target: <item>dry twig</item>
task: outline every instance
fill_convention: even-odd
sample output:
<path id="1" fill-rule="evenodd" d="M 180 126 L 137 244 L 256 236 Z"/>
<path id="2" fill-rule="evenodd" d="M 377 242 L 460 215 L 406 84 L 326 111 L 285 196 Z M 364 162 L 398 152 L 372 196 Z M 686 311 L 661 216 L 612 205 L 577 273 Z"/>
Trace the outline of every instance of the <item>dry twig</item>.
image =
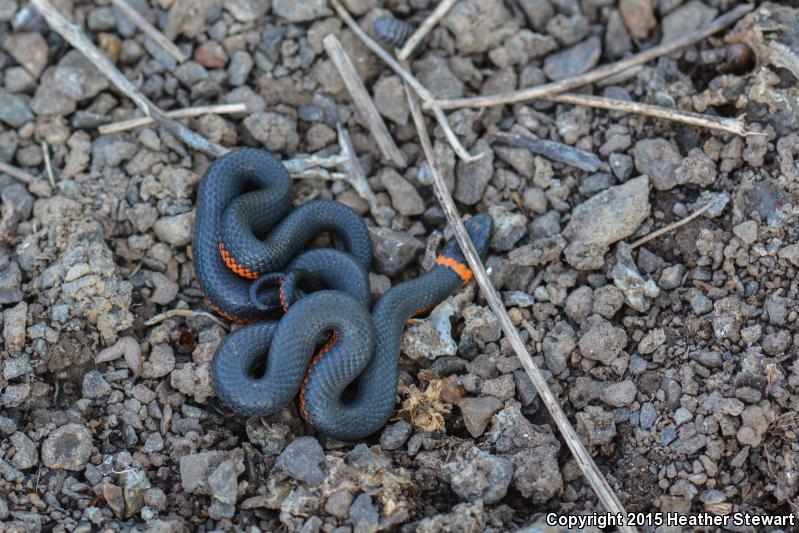
<path id="1" fill-rule="evenodd" d="M 346 52 L 337 37 L 333 34 L 328 34 L 323 40 L 323 44 L 328 55 L 337 69 L 356 107 L 385 158 L 395 166 L 400 168 L 404 168 L 408 165 L 405 156 L 395 143 L 387 127 Z"/>
<path id="2" fill-rule="evenodd" d="M 45 141 L 41 141 L 41 148 L 43 155 L 45 165 L 46 173 L 48 177 L 51 186 L 55 189 L 55 181 L 50 158 L 49 147 Z"/>
<path id="3" fill-rule="evenodd" d="M 329 0 L 337 13 L 353 32 L 365 45 L 408 83 L 425 103 L 425 106 L 431 109 L 439 125 L 442 129 L 449 143 L 460 159 L 471 163 L 481 158 L 484 154 L 471 155 L 461 143 L 449 124 L 445 113 L 435 104 L 435 96 L 414 77 L 407 68 L 403 66 L 380 45 L 371 38 L 357 23 L 340 3 L 338 0 Z"/>
<path id="4" fill-rule="evenodd" d="M 650 233 L 643 237 L 635 241 L 631 245 L 632 248 L 636 248 L 664 234 L 674 230 L 688 223 L 697 218 L 710 209 L 714 204 L 714 202 L 710 201 L 702 207 L 698 209 L 693 213 L 680 220 L 666 226 Z"/>
<path id="5" fill-rule="evenodd" d="M 492 285 L 484 266 L 465 228 L 452 198 L 438 168 L 432 145 L 427 131 L 419 104 L 406 85 L 406 93 L 414 122 L 418 131 L 422 147 L 431 169 L 434 193 L 450 225 L 483 294 L 499 322 L 502 330 L 507 338 L 560 431 L 576 462 L 607 512 L 626 515 L 624 508 L 583 445 L 555 396 L 550 390 L 539 368 L 535 365 L 522 340 L 512 323 L 499 295 Z M 619 531 L 634 532 L 634 528 L 627 526 L 621 526 Z"/>
<path id="6" fill-rule="evenodd" d="M 434 104 L 439 106 L 443 110 L 466 108 L 488 107 L 521 102 L 541 98 L 551 94 L 560 93 L 585 85 L 624 71 L 634 66 L 642 64 L 695 43 L 710 36 L 735 22 L 754 8 L 751 4 L 743 4 L 729 11 L 716 19 L 700 30 L 667 43 L 656 46 L 627 58 L 600 67 L 583 74 L 562 80 L 526 89 L 493 95 L 465 98 L 437 100 Z M 424 107 L 433 107 L 432 103 L 424 102 Z"/>
<path id="7" fill-rule="evenodd" d="M 196 311 L 189 309 L 172 309 L 156 315 L 155 315 L 146 321 L 143 325 L 150 326 L 155 325 L 166 320 L 174 317 L 191 318 L 201 317 L 210 320 L 224 329 L 229 330 L 230 326 L 211 313 L 203 311 Z"/>
<path id="8" fill-rule="evenodd" d="M 192 148 L 199 150 L 213 157 L 219 157 L 230 150 L 209 140 L 176 121 L 168 117 L 148 98 L 136 88 L 86 36 L 78 27 L 69 21 L 47 0 L 30 0 L 45 19 L 52 30 L 58 33 L 72 46 L 78 50 L 116 86 L 120 91 L 126 95 L 148 116 L 152 117 L 162 127 Z"/>
<path id="9" fill-rule="evenodd" d="M 655 118 L 687 124 L 704 128 L 719 130 L 741 136 L 754 135 L 765 135 L 765 133 L 747 130 L 745 124 L 741 118 L 734 119 L 703 114 L 671 108 L 598 96 L 572 93 L 547 96 L 543 99 L 559 103 L 570 104 L 643 115 Z"/>
<path id="10" fill-rule="evenodd" d="M 398 59 L 401 61 L 408 59 L 416 47 L 435 26 L 441 20 L 458 0 L 442 0 L 433 11 L 408 39 L 401 49 L 397 54 Z"/>
<path id="11" fill-rule="evenodd" d="M 37 178 L 27 172 L 20 169 L 11 165 L 0 160 L 0 173 L 4 173 L 9 175 L 21 182 L 28 184 L 35 182 Z"/>
<path id="12" fill-rule="evenodd" d="M 350 138 L 349 132 L 339 123 L 337 127 L 339 144 L 342 154 L 346 156 L 348 162 L 347 166 L 348 170 L 347 176 L 347 180 L 359 196 L 368 202 L 372 214 L 377 216 L 378 208 L 376 197 L 367 180 L 356 154 Z"/>
<path id="13" fill-rule="evenodd" d="M 242 113 L 247 111 L 247 106 L 243 103 L 234 103 L 230 104 L 210 105 L 193 107 L 164 112 L 167 117 L 174 119 L 192 117 L 207 114 L 223 114 Z M 101 134 L 108 134 L 115 133 L 149 125 L 155 122 L 154 118 L 145 116 L 133 118 L 99 126 L 97 131 Z"/>
<path id="14" fill-rule="evenodd" d="M 110 2 L 120 9 L 130 21 L 180 64 L 188 59 L 175 44 L 162 34 L 159 30 L 149 23 L 146 19 L 124 0 L 111 0 Z"/>

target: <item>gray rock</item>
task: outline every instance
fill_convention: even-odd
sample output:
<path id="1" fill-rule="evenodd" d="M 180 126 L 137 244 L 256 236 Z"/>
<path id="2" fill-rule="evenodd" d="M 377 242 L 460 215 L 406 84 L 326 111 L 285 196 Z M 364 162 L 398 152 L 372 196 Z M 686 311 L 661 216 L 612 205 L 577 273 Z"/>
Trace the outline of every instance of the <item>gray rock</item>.
<path id="1" fill-rule="evenodd" d="M 639 343 L 638 348 L 639 353 L 644 355 L 652 353 L 658 348 L 665 343 L 666 339 L 665 331 L 661 328 L 657 328 L 650 331 L 643 337 Z"/>
<path id="2" fill-rule="evenodd" d="M 602 388 L 600 397 L 603 402 L 614 407 L 623 407 L 631 404 L 635 399 L 637 389 L 634 383 L 630 380 L 625 380 L 621 382 L 609 384 Z"/>
<path id="3" fill-rule="evenodd" d="M 472 437 L 476 438 L 483 434 L 491 417 L 503 407 L 503 402 L 492 396 L 482 396 L 474 398 L 462 398 L 458 404 L 463 418 L 464 424 Z"/>
<path id="4" fill-rule="evenodd" d="M 231 460 L 226 460 L 219 465 L 208 478 L 208 483 L 212 496 L 221 503 L 231 505 L 235 505 L 237 497 L 238 484 L 237 479 L 237 472 L 235 466 Z"/>
<path id="5" fill-rule="evenodd" d="M 452 71 L 446 59 L 440 55 L 436 54 L 427 54 L 423 59 L 414 63 L 417 78 L 433 95 L 439 98 L 457 98 L 463 96 L 464 84 Z"/>
<path id="6" fill-rule="evenodd" d="M 325 0 L 311 0 L 300 2 L 293 0 L 274 0 L 272 8 L 274 14 L 282 18 L 291 23 L 306 22 L 319 18 L 326 17 L 332 13 Z"/>
<path id="7" fill-rule="evenodd" d="M 644 402 L 641 407 L 639 417 L 639 424 L 641 428 L 645 430 L 649 429 L 654 426 L 656 419 L 657 421 L 658 414 L 657 410 L 652 402 Z"/>
<path id="8" fill-rule="evenodd" d="M 78 50 L 71 50 L 60 60 L 54 74 L 54 81 L 57 85 L 57 90 L 65 96 L 75 101 L 79 101 L 94 97 L 102 91 L 108 88 L 110 84 L 108 77 L 98 69 Z"/>
<path id="9" fill-rule="evenodd" d="M 382 449 L 389 450 L 399 450 L 413 433 L 413 426 L 409 423 L 403 420 L 401 420 L 393 424 L 387 425 L 382 432 L 380 438 L 380 443 Z"/>
<path id="10" fill-rule="evenodd" d="M 503 401 L 508 400 L 514 396 L 515 390 L 515 383 L 514 383 L 512 374 L 504 374 L 496 378 L 484 380 L 480 385 L 480 393 L 486 395 L 493 396 Z"/>
<path id="11" fill-rule="evenodd" d="M 551 330 L 547 332 L 542 343 L 542 349 L 547 367 L 553 375 L 560 375 L 567 367 L 567 358 L 576 347 L 575 334 L 574 329 L 565 321 L 559 321 Z"/>
<path id="12" fill-rule="evenodd" d="M 549 55 L 545 60 L 543 69 L 550 80 L 557 81 L 578 75 L 588 71 L 596 65 L 602 52 L 602 44 L 600 38 L 595 36 L 589 38 L 582 42 L 560 51 Z"/>
<path id="13" fill-rule="evenodd" d="M 602 267 L 604 253 L 610 245 L 631 235 L 649 215 L 650 205 L 648 200 L 649 188 L 648 177 L 642 176 L 605 190 L 595 195 L 575 208 L 572 213 L 572 217 L 564 232 L 564 236 L 572 241 L 565 251 L 567 261 L 578 269 L 592 269 Z M 579 253 L 586 248 L 595 250 L 587 255 Z"/>
<path id="14" fill-rule="evenodd" d="M 407 216 L 418 216 L 425 212 L 425 206 L 424 201 L 415 188 L 396 171 L 389 167 L 385 167 L 379 174 L 382 184 L 387 190 L 391 198 L 392 204 L 395 210 L 402 215 Z"/>
<path id="15" fill-rule="evenodd" d="M 512 480 L 513 472 L 513 465 L 509 459 L 492 455 L 472 445 L 465 453 L 454 460 L 443 465 L 442 472 L 449 477 L 452 489 L 462 500 L 472 502 L 481 500 L 485 503 L 496 503 L 504 497 Z"/>
<path id="16" fill-rule="evenodd" d="M 55 79 L 57 67 L 49 67 L 42 75 L 38 86 L 30 105 L 32 111 L 38 115 L 47 115 L 62 116 L 70 114 L 76 110 L 76 101 L 73 99 L 61 93 L 58 89 L 58 85 Z"/>
<path id="17" fill-rule="evenodd" d="M 494 155 L 488 143 L 483 139 L 479 139 L 471 150 L 472 155 L 483 153 L 483 157 L 477 161 L 473 162 L 458 161 L 456 169 L 456 184 L 454 194 L 454 198 L 459 202 L 466 205 L 474 205 L 482 199 L 486 187 L 493 177 Z"/>
<path id="18" fill-rule="evenodd" d="M 682 162 L 682 158 L 676 146 L 671 142 L 662 138 L 652 138 L 638 141 L 633 148 L 633 153 L 636 169 L 642 174 L 649 176 L 653 187 L 658 190 L 669 190 L 679 184 L 675 172 Z"/>
<path id="19" fill-rule="evenodd" d="M 472 305 L 463 310 L 463 316 L 465 323 L 463 333 L 469 335 L 482 344 L 499 340 L 501 333 L 501 328 L 498 320 L 490 309 L 482 306 Z"/>
<path id="20" fill-rule="evenodd" d="M 153 226 L 153 230 L 158 239 L 166 243 L 176 247 L 182 247 L 188 245 L 192 239 L 195 214 L 193 210 L 188 212 L 177 215 L 160 217 Z"/>
<path id="21" fill-rule="evenodd" d="M 485 2 L 481 0 L 466 0 L 455 4 L 441 22 L 442 26 L 448 29 L 455 38 L 457 48 L 463 55 L 486 52 L 500 44 L 507 37 L 512 35 L 518 31 L 518 27 L 507 8 L 500 2 Z"/>
<path id="22" fill-rule="evenodd" d="M 714 183 L 718 173 L 715 162 L 700 148 L 693 148 L 681 162 L 675 171 L 674 176 L 678 184 L 692 184 L 701 187 L 709 187 Z"/>
<path id="23" fill-rule="evenodd" d="M 180 472 L 180 481 L 184 491 L 191 494 L 210 494 L 210 489 L 208 482 L 208 477 L 215 469 L 220 464 L 226 459 L 225 453 L 218 451 L 210 451 L 184 455 L 180 460 L 179 468 Z"/>
<path id="24" fill-rule="evenodd" d="M 508 251 L 513 249 L 516 244 L 527 232 L 527 218 L 522 214 L 513 212 L 503 205 L 494 205 L 489 208 L 487 212 L 491 215 L 493 222 L 493 228 L 491 238 L 491 248 L 500 251 Z"/>
<path id="25" fill-rule="evenodd" d="M 658 283 L 661 289 L 668 290 L 672 290 L 678 288 L 682 283 L 682 278 L 686 268 L 681 264 L 676 264 L 663 269 Z"/>
<path id="26" fill-rule="evenodd" d="M 563 480 L 557 458 L 558 447 L 550 445 L 543 445 L 527 450 L 523 450 L 512 455 L 511 459 L 514 471 L 512 483 L 522 496 L 536 505 L 545 503 L 562 492 L 563 488 Z"/>
<path id="27" fill-rule="evenodd" d="M 33 114 L 30 109 L 26 97 L 10 93 L 0 86 L 0 121 L 4 122 L 8 125 L 14 128 L 18 128 L 33 119 Z"/>
<path id="28" fill-rule="evenodd" d="M 158 344 L 151 348 L 150 356 L 144 364 L 144 370 L 143 374 L 146 379 L 153 379 L 161 377 L 169 374 L 175 368 L 175 358 L 173 350 L 169 344 Z"/>
<path id="29" fill-rule="evenodd" d="M 696 292 L 691 298 L 690 303 L 692 310 L 695 314 L 699 316 L 704 315 L 712 311 L 713 305 L 712 301 L 708 297 L 703 294 Z"/>
<path id="30" fill-rule="evenodd" d="M 27 355 L 23 355 L 19 357 L 14 357 L 6 359 L 3 364 L 3 378 L 8 381 L 14 380 L 32 373 L 33 369 Z"/>
<path id="31" fill-rule="evenodd" d="M 228 80 L 231 85 L 237 87 L 245 84 L 254 65 L 254 61 L 248 52 L 240 50 L 235 52 L 232 56 L 227 70 L 228 74 Z"/>
<path id="32" fill-rule="evenodd" d="M 423 247 L 422 241 L 409 235 L 386 228 L 370 228 L 374 251 L 375 263 L 378 271 L 388 276 L 394 276 L 410 264 L 415 258 L 417 254 Z"/>
<path id="33" fill-rule="evenodd" d="M 662 22 L 663 34 L 661 39 L 661 43 L 665 43 L 669 42 L 696 31 L 717 16 L 718 10 L 710 7 L 698 0 L 693 0 L 673 11 L 664 17 Z"/>
<path id="34" fill-rule="evenodd" d="M 753 220 L 746 220 L 732 228 L 732 232 L 745 244 L 751 244 L 757 241 L 757 223 Z"/>
<path id="35" fill-rule="evenodd" d="M 614 175 L 621 181 L 625 181 L 631 177 L 634 167 L 633 158 L 627 154 L 611 153 L 609 157 L 609 164 Z"/>
<path id="36" fill-rule="evenodd" d="M 26 302 L 22 301 L 12 308 L 6 308 L 3 312 L 3 336 L 6 348 L 12 353 L 18 353 L 24 347 L 26 339 L 26 327 L 28 306 Z"/>
<path id="37" fill-rule="evenodd" d="M 177 369 L 172 371 L 170 378 L 170 385 L 184 394 L 193 398 L 198 403 L 205 403 L 210 396 L 212 396 L 213 392 L 208 363 L 197 365 L 192 362 L 190 362 Z"/>
<path id="38" fill-rule="evenodd" d="M 111 387 L 104 378 L 101 373 L 96 370 L 91 370 L 84 375 L 82 387 L 82 394 L 84 398 L 95 399 L 105 396 L 111 393 Z"/>
<path id="39" fill-rule="evenodd" d="M 349 509 L 353 499 L 352 493 L 347 490 L 337 490 L 331 494 L 327 499 L 324 506 L 324 512 L 341 519 L 347 519 L 349 514 Z"/>
<path id="40" fill-rule="evenodd" d="M 615 327 L 609 322 L 598 315 L 593 315 L 587 319 L 585 326 L 585 332 L 581 337 L 578 343 L 583 356 L 589 359 L 602 362 L 607 365 L 621 353 L 627 343 L 627 335 L 623 329 Z"/>
<path id="41" fill-rule="evenodd" d="M 21 286 L 22 280 L 20 268 L 16 262 L 11 262 L 7 267 L 0 272 L 0 304 L 4 305 L 13 304 L 21 301 L 24 296 Z"/>
<path id="42" fill-rule="evenodd" d="M 5 435 L 9 435 L 17 431 L 17 425 L 15 420 L 11 418 L 3 416 L 0 416 L 0 434 Z"/>
<path id="43" fill-rule="evenodd" d="M 609 13 L 604 42 L 604 48 L 607 56 L 614 59 L 623 57 L 624 55 L 632 50 L 632 42 L 629 34 L 620 14 L 617 10 L 613 10 Z"/>
<path id="44" fill-rule="evenodd" d="M 361 493 L 353 502 L 349 509 L 349 517 L 356 531 L 363 531 L 376 530 L 379 519 L 379 515 L 373 504 L 370 496 L 365 493 Z"/>
<path id="45" fill-rule="evenodd" d="M 610 443 L 616 434 L 615 418 L 612 412 L 605 411 L 602 407 L 596 406 L 587 406 L 584 410 L 576 414 L 576 430 L 585 440 L 591 446 L 598 445 L 602 445 Z"/>
<path id="46" fill-rule="evenodd" d="M 537 392 L 529 376 L 522 370 L 516 370 L 513 374 L 517 395 L 523 406 L 527 406 L 533 403 L 537 397 Z"/>
<path id="47" fill-rule="evenodd" d="M 81 424 L 69 423 L 54 430 L 44 442 L 41 449 L 43 463 L 49 468 L 71 470 L 75 471 L 82 470 L 90 458 L 93 451 L 91 431 Z"/>
<path id="48" fill-rule="evenodd" d="M 0 21 L 7 22 L 12 20 L 17 12 L 18 5 L 16 0 L 0 0 Z M 7 516 L 7 505 L 6 507 L 6 515 L 4 516 L 0 515 L 0 519 L 5 519 Z M 0 500 L 4 503 L 4 500 Z"/>
<path id="49" fill-rule="evenodd" d="M 701 434 L 697 434 L 690 437 L 677 439 L 670 444 L 670 447 L 674 452 L 690 456 L 694 455 L 707 445 L 707 437 Z"/>
<path id="50" fill-rule="evenodd" d="M 617 244 L 616 257 L 616 263 L 611 271 L 611 276 L 615 284 L 624 294 L 625 303 L 640 312 L 646 312 L 651 307 L 652 299 L 659 295 L 659 289 L 652 279 L 645 280 L 638 271 L 637 267 L 632 258 L 632 249 L 629 244 L 621 242 Z"/>
<path id="51" fill-rule="evenodd" d="M 47 65 L 48 55 L 48 48 L 46 40 L 40 32 L 25 32 L 23 33 L 16 33 L 5 40 L 4 47 L 14 59 L 18 63 L 28 71 L 33 77 L 38 78 Z"/>
<path id="52" fill-rule="evenodd" d="M 381 115 L 395 123 L 402 126 L 407 125 L 410 112 L 405 95 L 402 80 L 398 75 L 382 77 L 375 83 L 373 90 L 373 97 L 375 104 Z"/>
<path id="53" fill-rule="evenodd" d="M 15 451 L 14 455 L 10 460 L 10 464 L 15 468 L 22 470 L 30 469 L 38 463 L 38 454 L 36 445 L 28 436 L 20 432 L 15 432 L 8 438 Z"/>
<path id="54" fill-rule="evenodd" d="M 237 20 L 241 22 L 251 22 L 258 19 L 268 12 L 270 5 L 270 0 L 232 0 L 224 3 L 224 8 Z"/>
<path id="55" fill-rule="evenodd" d="M 689 354 L 690 358 L 698 362 L 702 365 L 709 368 L 720 367 L 723 363 L 723 358 L 721 352 L 710 350 L 698 350 L 692 352 Z"/>
<path id="56" fill-rule="evenodd" d="M 324 451 L 315 438 L 311 437 L 299 437 L 289 444 L 278 457 L 275 463 L 275 468 L 283 471 L 293 478 L 311 485 L 319 485 L 325 478 L 325 473 L 321 466 L 325 460 Z"/>
<path id="57" fill-rule="evenodd" d="M 273 112 L 262 112 L 249 115 L 244 120 L 244 126 L 256 141 L 262 143 L 265 148 L 272 152 L 279 152 L 284 151 L 293 152 L 297 149 L 300 139 L 297 129 L 296 121 L 285 115 Z"/>

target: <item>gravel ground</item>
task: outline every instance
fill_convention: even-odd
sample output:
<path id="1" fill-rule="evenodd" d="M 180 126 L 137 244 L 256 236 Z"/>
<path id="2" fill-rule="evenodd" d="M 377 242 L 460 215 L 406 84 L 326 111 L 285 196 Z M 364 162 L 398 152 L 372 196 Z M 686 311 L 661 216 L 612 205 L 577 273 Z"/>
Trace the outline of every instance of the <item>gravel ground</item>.
<path id="1" fill-rule="evenodd" d="M 405 330 L 397 415 L 381 433 L 357 444 L 331 441 L 307 430 L 293 407 L 269 417 L 245 419 L 217 404 L 207 366 L 226 330 L 205 316 L 176 317 L 148 326 L 144 322 L 165 310 L 206 308 L 193 273 L 190 245 L 197 183 L 210 162 L 155 126 L 100 137 L 97 126 L 138 115 L 133 105 L 22 0 L 0 0 L 0 159 L 38 176 L 26 185 L 0 172 L 0 298 L 3 340 L 0 357 L 0 531 L 379 531 L 553 531 L 541 525 L 542 514 L 595 512 L 599 506 L 480 294 L 470 285 Z M 799 111 L 799 9 L 763 3 L 755 13 L 728 31 L 592 89 L 597 94 L 730 117 L 746 114 L 748 125 L 764 134 L 744 138 L 634 116 L 543 102 L 449 114 L 452 126 L 479 162 L 461 163 L 436 129 L 435 152 L 463 212 L 489 212 L 496 227 L 487 264 L 514 322 L 574 425 L 629 512 L 799 513 L 799 362 L 799 227 Z M 398 78 L 362 45 L 322 0 L 129 0 L 191 59 L 179 65 L 107 2 L 57 1 L 146 95 L 165 110 L 214 103 L 247 103 L 247 114 L 191 118 L 187 125 L 223 146 L 260 146 L 287 157 L 337 154 L 336 123 L 346 125 L 381 209 L 379 218 L 345 182 L 295 181 L 295 200 L 338 199 L 363 215 L 375 239 L 376 259 L 371 280 L 375 296 L 430 267 L 447 233 Z M 504 2 L 460 0 L 410 61 L 418 79 L 440 98 L 486 94 L 563 79 L 693 30 L 737 3 L 730 0 L 519 0 Z M 340 38 L 410 164 L 405 170 L 385 166 L 321 43 L 331 31 Z M 388 13 L 417 25 L 435 5 L 429 0 L 345 0 L 363 26 Z M 695 211 L 710 200 L 714 206 L 700 218 L 633 250 L 633 240 Z M 552 141 L 546 157 L 496 141 L 502 131 Z M 44 168 L 48 153 L 56 180 L 51 185 Z"/>

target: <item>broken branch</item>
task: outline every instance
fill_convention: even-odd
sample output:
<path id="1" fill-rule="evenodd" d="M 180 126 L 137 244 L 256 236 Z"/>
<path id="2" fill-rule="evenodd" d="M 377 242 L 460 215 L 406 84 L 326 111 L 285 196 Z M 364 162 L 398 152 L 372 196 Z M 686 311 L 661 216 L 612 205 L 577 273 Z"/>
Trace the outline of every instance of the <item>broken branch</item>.
<path id="1" fill-rule="evenodd" d="M 732 24 L 754 8 L 751 4 L 743 4 L 727 12 L 696 32 L 677 39 L 643 51 L 630 57 L 595 69 L 583 74 L 554 82 L 526 89 L 497 94 L 476 97 L 438 100 L 433 103 L 424 102 L 424 107 L 432 107 L 434 103 L 444 110 L 467 108 L 488 107 L 521 102 L 541 98 L 551 94 L 560 93 L 585 85 L 592 83 L 612 75 L 617 74 L 637 65 L 642 64 L 695 43 L 711 35 Z"/>

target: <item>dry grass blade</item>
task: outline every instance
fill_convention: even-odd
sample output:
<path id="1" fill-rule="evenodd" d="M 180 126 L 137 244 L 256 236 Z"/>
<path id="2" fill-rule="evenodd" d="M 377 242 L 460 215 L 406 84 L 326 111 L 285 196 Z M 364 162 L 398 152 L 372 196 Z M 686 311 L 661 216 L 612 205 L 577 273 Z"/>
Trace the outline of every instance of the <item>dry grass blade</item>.
<path id="1" fill-rule="evenodd" d="M 632 248 L 636 248 L 660 236 L 676 229 L 688 223 L 697 218 L 707 211 L 713 206 L 713 202 L 711 201 L 690 215 L 658 230 L 654 231 L 635 241 L 631 244 Z"/>
<path id="2" fill-rule="evenodd" d="M 435 26 L 447 13 L 458 0 L 442 0 L 433 11 L 409 38 L 397 54 L 400 61 L 408 59 L 416 47 Z"/>
<path id="3" fill-rule="evenodd" d="M 440 204 L 481 290 L 489 305 L 499 321 L 502 330 L 521 362 L 526 372 L 561 433 L 575 460 L 607 512 L 626 514 L 623 506 L 583 445 L 556 398 L 549 388 L 541 372 L 533 361 L 522 340 L 512 323 L 499 295 L 492 285 L 480 258 L 465 228 L 452 198 L 438 169 L 431 141 L 427 132 L 420 106 L 406 86 L 406 92 L 413 119 L 419 135 L 422 147 L 431 169 L 434 193 Z M 618 530 L 626 532 L 635 532 L 634 528 L 622 525 Z"/>
<path id="4" fill-rule="evenodd" d="M 33 183 L 37 178 L 27 172 L 20 169 L 11 165 L 0 160 L 0 173 L 4 173 L 9 175 L 21 182 L 28 184 Z"/>
<path id="5" fill-rule="evenodd" d="M 356 108 L 365 122 L 384 157 L 396 167 L 403 168 L 407 166 L 406 158 L 396 145 L 387 127 L 346 52 L 337 37 L 333 34 L 328 34 L 323 40 L 324 47 L 340 75 L 351 97 Z"/>
<path id="6" fill-rule="evenodd" d="M 50 158 L 49 147 L 45 141 L 41 141 L 41 148 L 43 155 L 45 166 L 47 176 L 52 187 L 55 188 L 55 181 Z"/>
<path id="7" fill-rule="evenodd" d="M 166 37 L 146 20 L 131 6 L 124 0 L 111 0 L 111 3 L 121 10 L 130 21 L 155 42 L 160 47 L 176 60 L 177 62 L 182 63 L 188 59 L 175 44 Z"/>
<path id="8" fill-rule="evenodd" d="M 340 149 L 342 153 L 347 159 L 347 168 L 348 170 L 346 182 L 347 180 L 359 196 L 368 202 L 371 214 L 376 215 L 378 211 L 378 205 L 375 193 L 370 186 L 353 147 L 349 133 L 341 124 L 337 124 L 337 130 Z"/>
<path id="9" fill-rule="evenodd" d="M 230 326 L 214 315 L 208 312 L 202 311 L 196 311 L 188 309 L 172 309 L 156 315 L 147 320 L 144 324 L 147 326 L 155 325 L 174 317 L 191 318 L 201 317 L 210 320 L 224 329 L 229 330 Z"/>
<path id="10" fill-rule="evenodd" d="M 695 43 L 710 36 L 735 22 L 754 8 L 751 4 L 743 4 L 729 11 L 711 22 L 705 27 L 695 32 L 667 43 L 656 46 L 625 59 L 597 68 L 584 74 L 558 81 L 526 89 L 493 95 L 456 99 L 438 100 L 434 103 L 444 110 L 457 109 L 467 107 L 488 107 L 521 102 L 541 98 L 551 94 L 560 93 L 585 85 L 592 83 L 612 75 L 617 74 L 637 65 L 642 64 Z M 430 103 L 424 102 L 425 107 L 432 107 Z"/>
<path id="11" fill-rule="evenodd" d="M 764 135 L 764 133 L 748 131 L 742 119 L 738 118 L 733 119 L 722 117 L 706 115 L 678 109 L 591 95 L 567 93 L 565 94 L 545 96 L 544 99 L 554 102 L 598 108 L 607 110 L 638 114 L 660 119 L 682 123 L 704 128 L 719 130 L 741 136 L 754 135 Z"/>
<path id="12" fill-rule="evenodd" d="M 329 0 L 339 16 L 365 45 L 408 83 L 425 103 L 433 110 L 435 118 L 444 132 L 449 143 L 460 159 L 469 162 L 475 161 L 483 157 L 482 153 L 476 156 L 469 153 L 459 140 L 449 124 L 444 112 L 435 105 L 435 96 L 411 74 L 409 70 L 402 65 L 366 33 L 343 7 L 338 0 Z"/>
<path id="13" fill-rule="evenodd" d="M 247 111 L 247 106 L 243 103 L 235 103 L 231 104 L 227 104 L 200 106 L 169 111 L 164 113 L 167 117 L 174 119 L 193 117 L 208 114 L 225 114 L 242 113 Z M 128 130 L 149 125 L 156 121 L 151 117 L 138 117 L 134 118 L 112 123 L 99 126 L 97 131 L 101 134 L 109 134 Z"/>
<path id="14" fill-rule="evenodd" d="M 69 21 L 47 0 L 30 0 L 45 19 L 52 30 L 58 33 L 72 46 L 78 50 L 122 92 L 130 98 L 146 115 L 151 117 L 155 120 L 165 129 L 192 148 L 199 150 L 213 157 L 217 157 L 227 153 L 228 149 L 209 140 L 168 117 L 116 68 L 114 64 L 94 45 L 78 27 Z"/>

